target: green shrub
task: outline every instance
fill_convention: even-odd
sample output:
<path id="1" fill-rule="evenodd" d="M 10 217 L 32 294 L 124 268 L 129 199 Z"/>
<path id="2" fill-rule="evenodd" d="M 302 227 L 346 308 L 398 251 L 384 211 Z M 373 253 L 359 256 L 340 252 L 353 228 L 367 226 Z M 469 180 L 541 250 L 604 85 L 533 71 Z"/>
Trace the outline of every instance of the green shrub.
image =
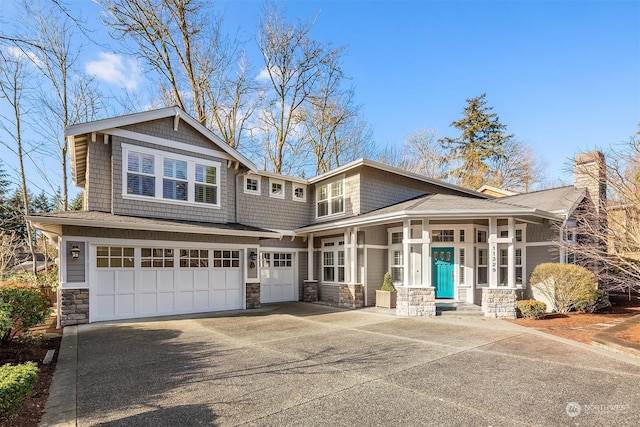
<path id="1" fill-rule="evenodd" d="M 56 290 L 59 284 L 58 266 L 52 266 L 48 271 L 41 271 L 36 275 L 31 271 L 26 271 L 24 270 L 12 273 L 7 281 L 19 283 L 25 283 L 34 286 L 52 288 L 50 289 Z"/>
<path id="2" fill-rule="evenodd" d="M 391 276 L 392 275 L 388 272 L 384 274 L 383 283 L 381 289 L 383 291 L 394 291 L 396 290 L 392 280 Z"/>
<path id="3" fill-rule="evenodd" d="M 527 300 L 520 300 L 516 302 L 516 305 L 523 317 L 526 318 L 541 319 L 544 315 L 546 311 L 546 304 L 541 301 L 537 301 L 533 299 Z"/>
<path id="4" fill-rule="evenodd" d="M 552 310 L 561 313 L 565 313 L 577 308 L 577 305 L 583 301 L 591 301 L 592 297 L 597 290 L 597 281 L 595 275 L 587 269 L 578 265 L 568 264 L 544 263 L 537 266 L 532 273 L 530 281 L 532 287 L 543 295 L 551 305 Z"/>
<path id="5" fill-rule="evenodd" d="M 576 310 L 585 313 L 593 313 L 600 305 L 604 296 L 604 292 L 598 289 L 594 289 L 589 292 L 586 292 L 584 296 L 580 300 L 576 302 L 575 307 Z"/>
<path id="6" fill-rule="evenodd" d="M 43 293 L 36 288 L 31 287 L 27 285 L 11 284 L 0 285 L 0 303 L 8 312 L 8 316 L 12 321 L 12 325 L 11 329 L 0 336 L 0 340 L 5 341 L 10 340 L 16 336 L 20 332 L 24 333 L 29 331 L 33 327 L 43 323 L 49 314 L 50 310 L 50 303 Z"/>
<path id="7" fill-rule="evenodd" d="M 3 302 L 0 302 L 0 337 L 2 337 L 9 332 L 10 332 L 13 326 L 13 318 L 11 314 L 11 310 L 9 305 Z"/>
<path id="8" fill-rule="evenodd" d="M 29 362 L 13 366 L 8 363 L 0 367 L 0 418 L 10 417 L 15 414 L 29 397 L 37 380 L 39 371 L 35 362 Z"/>

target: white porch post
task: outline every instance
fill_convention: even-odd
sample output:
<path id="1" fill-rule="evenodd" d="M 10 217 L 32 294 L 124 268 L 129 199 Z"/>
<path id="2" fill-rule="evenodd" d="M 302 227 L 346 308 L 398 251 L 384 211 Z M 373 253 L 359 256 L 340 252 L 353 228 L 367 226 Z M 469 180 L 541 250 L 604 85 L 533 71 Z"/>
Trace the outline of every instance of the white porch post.
<path id="1" fill-rule="evenodd" d="M 411 224 L 410 220 L 404 220 L 403 223 L 403 285 L 408 287 L 410 280 L 410 246 L 409 242 L 410 238 L 410 224 Z"/>
<path id="2" fill-rule="evenodd" d="M 431 280 L 431 266 L 430 243 L 430 228 L 429 219 L 423 219 L 422 222 L 422 283 L 421 285 L 424 287 L 432 285 Z"/>
<path id="3" fill-rule="evenodd" d="M 509 216 L 508 221 L 508 236 L 509 240 L 508 247 L 508 279 L 507 281 L 508 287 L 512 288 L 515 287 L 515 240 L 516 242 L 515 233 L 515 218 Z"/>
<path id="4" fill-rule="evenodd" d="M 497 218 L 489 218 L 489 240 L 488 238 L 489 245 L 489 287 L 494 288 L 498 287 L 499 278 L 498 271 L 498 252 L 497 241 L 498 237 L 497 232 Z"/>
<path id="5" fill-rule="evenodd" d="M 313 246 L 314 234 L 310 232 L 307 237 L 308 266 L 307 281 L 314 281 L 314 244 Z"/>
<path id="6" fill-rule="evenodd" d="M 343 232 L 345 259 L 344 258 L 345 270 L 345 274 L 344 281 L 347 283 L 351 283 L 351 273 L 352 267 L 351 263 L 352 255 L 350 240 L 351 234 L 351 229 L 349 228 Z"/>
<path id="7" fill-rule="evenodd" d="M 354 227 L 351 232 L 350 243 L 351 256 L 350 259 L 351 266 L 350 271 L 351 272 L 350 279 L 350 283 L 354 284 L 357 283 L 357 234 L 358 228 Z"/>

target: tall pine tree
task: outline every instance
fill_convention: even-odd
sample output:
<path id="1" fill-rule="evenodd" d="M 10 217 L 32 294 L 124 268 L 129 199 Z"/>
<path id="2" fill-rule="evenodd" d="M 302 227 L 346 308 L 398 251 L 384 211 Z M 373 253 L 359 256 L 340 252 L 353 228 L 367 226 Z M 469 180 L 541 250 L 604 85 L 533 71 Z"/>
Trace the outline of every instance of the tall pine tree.
<path id="1" fill-rule="evenodd" d="M 457 161 L 458 166 L 450 172 L 453 181 L 462 186 L 473 189 L 478 189 L 490 175 L 490 161 L 500 159 L 504 154 L 503 145 L 514 136 L 506 133 L 506 125 L 500 123 L 498 115 L 492 111 L 493 107 L 487 106 L 486 92 L 479 96 L 466 99 L 467 105 L 463 111 L 463 116 L 460 120 L 451 122 L 451 126 L 461 131 L 461 135 L 456 138 L 445 137 L 439 140 L 443 147 L 452 150 L 453 159 Z"/>

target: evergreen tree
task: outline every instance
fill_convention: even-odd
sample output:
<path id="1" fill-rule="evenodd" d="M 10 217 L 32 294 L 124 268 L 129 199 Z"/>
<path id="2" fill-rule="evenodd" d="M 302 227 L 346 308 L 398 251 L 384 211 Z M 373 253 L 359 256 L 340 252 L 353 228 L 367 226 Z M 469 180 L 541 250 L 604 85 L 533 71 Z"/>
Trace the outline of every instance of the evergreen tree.
<path id="1" fill-rule="evenodd" d="M 489 176 L 491 172 L 489 162 L 499 159 L 504 155 L 503 145 L 514 136 L 506 133 L 506 125 L 500 123 L 498 115 L 492 111 L 493 107 L 487 106 L 486 92 L 479 96 L 466 99 L 467 105 L 463 111 L 463 118 L 457 121 L 453 121 L 450 125 L 461 131 L 461 135 L 456 138 L 445 137 L 439 140 L 443 147 L 452 150 L 453 159 L 457 160 L 458 166 L 451 171 L 453 181 L 462 186 L 473 189 L 478 189 Z"/>
<path id="2" fill-rule="evenodd" d="M 54 203 L 50 200 L 46 193 L 42 190 L 39 195 L 32 199 L 30 211 L 34 212 L 41 213 L 53 211 L 53 207 Z"/>
<path id="3" fill-rule="evenodd" d="M 69 210 L 83 210 L 84 191 L 82 191 L 76 195 L 69 207 Z"/>

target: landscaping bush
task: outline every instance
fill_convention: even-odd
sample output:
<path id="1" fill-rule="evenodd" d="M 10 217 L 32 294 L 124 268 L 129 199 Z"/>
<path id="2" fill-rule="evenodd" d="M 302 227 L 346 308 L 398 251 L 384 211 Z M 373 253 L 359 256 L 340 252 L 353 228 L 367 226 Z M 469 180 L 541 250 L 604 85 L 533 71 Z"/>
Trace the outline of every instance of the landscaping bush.
<path id="1" fill-rule="evenodd" d="M 541 301 L 537 301 L 533 299 L 527 300 L 520 300 L 515 303 L 517 307 L 524 318 L 541 319 L 544 315 L 546 311 L 546 304 Z"/>
<path id="2" fill-rule="evenodd" d="M 575 306 L 576 310 L 585 313 L 593 313 L 601 304 L 604 296 L 604 292 L 598 289 L 593 289 L 592 291 L 585 293 L 582 299 L 576 302 Z"/>
<path id="3" fill-rule="evenodd" d="M 36 275 L 31 271 L 19 271 L 11 274 L 8 279 L 9 282 L 21 283 L 25 283 L 30 285 L 39 287 L 50 288 L 55 291 L 59 284 L 59 275 L 57 266 L 53 265 L 48 271 L 41 271 Z"/>
<path id="4" fill-rule="evenodd" d="M 11 315 L 11 310 L 9 305 L 3 302 L 0 302 L 0 337 L 2 337 L 12 329 L 13 325 L 13 319 Z"/>
<path id="5" fill-rule="evenodd" d="M 24 333 L 29 331 L 33 327 L 43 323 L 49 314 L 50 310 L 50 303 L 41 291 L 27 285 L 23 285 L 12 283 L 0 285 L 0 304 L 3 308 L 4 316 L 8 316 L 12 323 L 11 328 L 0 336 L 0 341 L 8 341 L 12 339 L 19 333 Z"/>
<path id="6" fill-rule="evenodd" d="M 383 291 L 396 291 L 395 287 L 392 280 L 391 275 L 388 271 L 384 276 L 383 279 L 383 283 L 381 289 Z"/>
<path id="7" fill-rule="evenodd" d="M 591 301 L 595 292 L 597 292 L 597 281 L 595 275 L 587 269 L 578 265 L 568 264 L 544 263 L 537 266 L 532 273 L 530 281 L 532 287 L 543 295 L 551 305 L 554 312 L 565 313 L 578 308 L 578 304 Z"/>
<path id="8" fill-rule="evenodd" d="M 37 380 L 39 371 L 35 362 L 28 362 L 23 364 L 15 365 L 6 364 L 0 367 L 0 418 L 5 418 L 10 417 L 15 414 L 29 397 Z"/>

